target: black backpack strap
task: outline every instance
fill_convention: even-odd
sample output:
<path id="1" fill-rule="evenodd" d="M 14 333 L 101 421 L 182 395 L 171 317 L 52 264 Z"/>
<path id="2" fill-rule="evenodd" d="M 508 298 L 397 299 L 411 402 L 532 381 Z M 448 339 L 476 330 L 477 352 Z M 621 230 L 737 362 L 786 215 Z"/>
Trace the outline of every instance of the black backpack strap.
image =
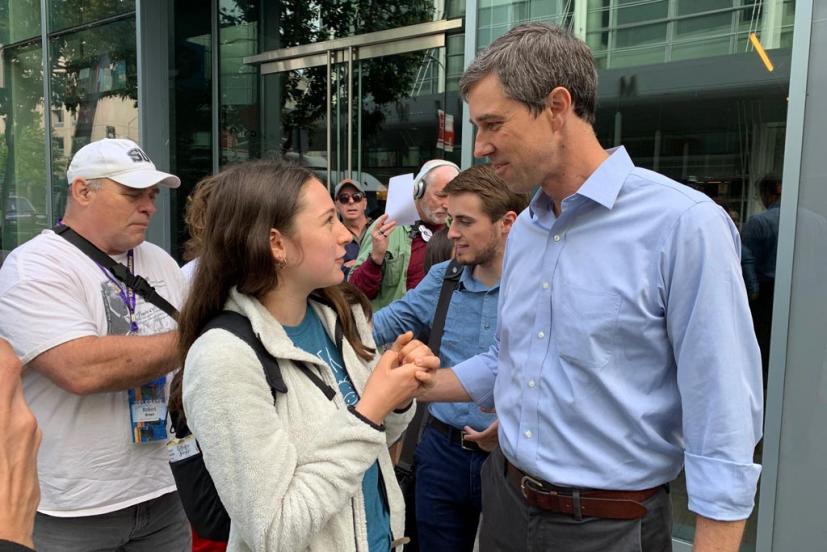
<path id="1" fill-rule="evenodd" d="M 208 322 L 201 334 L 211 329 L 218 328 L 228 331 L 246 343 L 252 348 L 261 364 L 275 402 L 278 393 L 287 393 L 288 389 L 284 380 L 278 360 L 265 349 L 258 335 L 255 334 L 248 318 L 233 311 L 223 311 Z M 328 400 L 332 400 L 336 392 L 327 384 L 306 364 L 300 361 L 294 361 L 295 365 L 321 390 Z"/>
<path id="2" fill-rule="evenodd" d="M 179 311 L 165 299 L 141 276 L 133 274 L 125 265 L 116 261 L 85 238 L 66 225 L 59 224 L 52 228 L 54 232 L 79 249 L 97 264 L 108 270 L 117 279 L 136 293 L 140 295 L 148 302 L 160 309 L 172 318 L 177 320 Z"/>
<path id="3" fill-rule="evenodd" d="M 452 294 L 458 288 L 463 268 L 456 260 L 452 260 L 446 269 L 433 320 L 432 320 L 428 345 L 434 355 L 439 356 L 441 342 L 448 310 Z"/>
<path id="4" fill-rule="evenodd" d="M 277 393 L 287 393 L 288 389 L 284 381 L 278 362 L 264 347 L 259 338 L 254 332 L 251 324 L 248 318 L 236 312 L 225 310 L 218 314 L 207 323 L 201 333 L 205 333 L 211 329 L 223 329 L 231 333 L 246 343 L 252 348 L 261 364 L 274 399 Z"/>
<path id="5" fill-rule="evenodd" d="M 428 345 L 434 355 L 439 356 L 440 348 L 448 309 L 452 295 L 459 285 L 461 275 L 464 267 L 452 259 L 446 269 L 433 320 L 432 320 Z M 426 402 L 418 401 L 416 411 L 413 418 L 409 424 L 404 436 L 398 465 L 404 470 L 413 470 L 414 458 L 414 452 L 423 432 L 430 419 Z"/>

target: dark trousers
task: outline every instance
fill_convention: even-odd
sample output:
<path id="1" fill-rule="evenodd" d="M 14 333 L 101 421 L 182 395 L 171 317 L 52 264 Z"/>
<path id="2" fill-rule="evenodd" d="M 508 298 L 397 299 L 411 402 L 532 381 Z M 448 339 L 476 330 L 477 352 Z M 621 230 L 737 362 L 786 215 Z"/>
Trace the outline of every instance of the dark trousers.
<path id="1" fill-rule="evenodd" d="M 768 378 L 768 366 L 772 328 L 772 318 L 774 295 L 774 281 L 760 282 L 759 294 L 757 298 L 750 303 L 751 312 L 753 320 L 754 329 L 761 353 L 762 361 L 762 370 L 764 390 L 766 391 Z"/>
<path id="2" fill-rule="evenodd" d="M 54 517 L 37 512 L 34 529 L 34 542 L 36 550 L 45 552 L 191 552 L 191 539 L 190 526 L 176 491 L 139 504 L 109 513 L 92 516 L 69 518 Z"/>
<path id="3" fill-rule="evenodd" d="M 469 552 L 473 550 L 481 509 L 481 468 L 488 453 L 463 450 L 459 445 L 450 441 L 447 437 L 429 426 L 425 430 L 415 453 L 416 477 L 416 514 L 419 549 L 425 552 Z"/>
<path id="4" fill-rule="evenodd" d="M 572 552 L 658 552 L 671 551 L 671 505 L 668 493 L 665 488 L 644 502 L 647 512 L 644 518 L 636 520 L 617 520 L 586 517 L 578 521 L 571 515 L 551 513 L 527 505 L 519 490 L 505 478 L 504 457 L 498 448 L 491 454 L 483 467 L 483 517 L 480 541 L 480 552 L 544 552 L 549 551 Z"/>

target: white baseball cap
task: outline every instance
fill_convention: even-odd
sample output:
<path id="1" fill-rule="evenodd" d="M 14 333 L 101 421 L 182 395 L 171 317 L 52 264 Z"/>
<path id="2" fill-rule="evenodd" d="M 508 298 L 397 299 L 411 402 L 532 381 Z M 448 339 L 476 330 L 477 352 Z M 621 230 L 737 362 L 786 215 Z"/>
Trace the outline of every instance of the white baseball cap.
<path id="1" fill-rule="evenodd" d="M 180 187 L 180 179 L 173 175 L 156 170 L 155 165 L 135 142 L 127 139 L 102 139 L 85 145 L 74 155 L 67 171 L 67 179 L 70 185 L 77 176 L 86 179 L 108 178 L 123 185 L 137 189 L 144 189 L 156 185 L 174 188 Z"/>

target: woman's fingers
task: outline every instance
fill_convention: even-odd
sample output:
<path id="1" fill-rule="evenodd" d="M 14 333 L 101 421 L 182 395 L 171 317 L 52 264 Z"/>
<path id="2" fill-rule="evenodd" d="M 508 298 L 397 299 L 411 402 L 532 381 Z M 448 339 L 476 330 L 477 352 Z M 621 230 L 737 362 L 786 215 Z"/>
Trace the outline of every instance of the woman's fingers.
<path id="1" fill-rule="evenodd" d="M 413 331 L 408 331 L 398 336 L 392 345 L 390 350 L 395 352 L 401 355 L 402 352 L 406 346 L 410 344 L 413 340 Z"/>

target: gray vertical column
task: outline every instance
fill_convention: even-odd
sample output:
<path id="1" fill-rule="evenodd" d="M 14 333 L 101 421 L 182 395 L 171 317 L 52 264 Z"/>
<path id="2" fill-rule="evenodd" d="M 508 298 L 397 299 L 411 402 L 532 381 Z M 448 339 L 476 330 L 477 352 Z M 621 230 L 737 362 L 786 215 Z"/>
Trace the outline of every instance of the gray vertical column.
<path id="1" fill-rule="evenodd" d="M 827 254 L 827 190 L 823 159 L 827 130 L 827 2 L 796 2 L 796 18 L 792 60 L 776 278 L 765 431 L 764 460 L 759 513 L 758 551 L 824 550 L 826 540 L 824 507 L 827 494 L 827 475 L 824 468 L 827 446 L 824 429 L 827 424 Z"/>
<path id="2" fill-rule="evenodd" d="M 211 118 L 211 130 L 212 171 L 215 175 L 220 170 L 221 148 L 221 127 L 220 115 L 221 111 L 220 82 L 220 54 L 221 48 L 220 31 L 218 18 L 219 8 L 219 0 L 210 0 L 211 15 L 210 50 L 211 56 L 210 60 L 211 66 L 211 99 L 212 103 Z"/>
<path id="3" fill-rule="evenodd" d="M 136 5 L 138 92 L 138 107 L 140 126 L 140 143 L 159 170 L 168 171 L 170 167 L 170 111 L 168 58 L 169 25 L 170 19 L 169 12 L 170 0 L 138 0 Z M 177 192 L 162 188 L 156 203 L 157 209 L 147 234 L 147 239 L 168 251 L 171 251 L 171 208 L 170 193 Z"/>
<path id="4" fill-rule="evenodd" d="M 464 36 L 465 40 L 464 55 L 464 67 L 467 68 L 476 56 L 477 40 L 478 12 L 478 4 L 477 0 L 467 0 L 464 27 Z M 470 121 L 470 115 L 467 103 L 463 101 L 462 117 L 461 166 L 464 169 L 471 167 L 473 163 L 474 131 L 473 126 Z"/>
<path id="5" fill-rule="evenodd" d="M 53 176 L 52 155 L 51 84 L 51 78 L 50 57 L 48 35 L 48 0 L 40 0 L 41 15 L 42 65 L 44 100 L 44 131 L 45 135 L 44 146 L 45 153 L 47 182 L 46 197 L 47 220 L 49 225 L 55 223 L 59 217 L 62 217 L 63 213 L 54 213 L 53 191 L 54 187 Z"/>
<path id="6" fill-rule="evenodd" d="M 281 75 L 275 75 L 259 76 L 259 97 L 258 102 L 260 115 L 261 149 L 261 155 L 265 158 L 271 158 L 280 153 L 284 135 L 281 114 L 282 94 L 281 79 L 287 78 L 288 72 Z M 278 49 L 282 46 L 279 33 L 281 17 L 281 2 L 261 2 L 258 29 L 258 53 Z M 300 134 L 297 139 L 301 145 L 302 138 Z M 298 147 L 299 151 L 303 151 L 303 147 Z"/>

